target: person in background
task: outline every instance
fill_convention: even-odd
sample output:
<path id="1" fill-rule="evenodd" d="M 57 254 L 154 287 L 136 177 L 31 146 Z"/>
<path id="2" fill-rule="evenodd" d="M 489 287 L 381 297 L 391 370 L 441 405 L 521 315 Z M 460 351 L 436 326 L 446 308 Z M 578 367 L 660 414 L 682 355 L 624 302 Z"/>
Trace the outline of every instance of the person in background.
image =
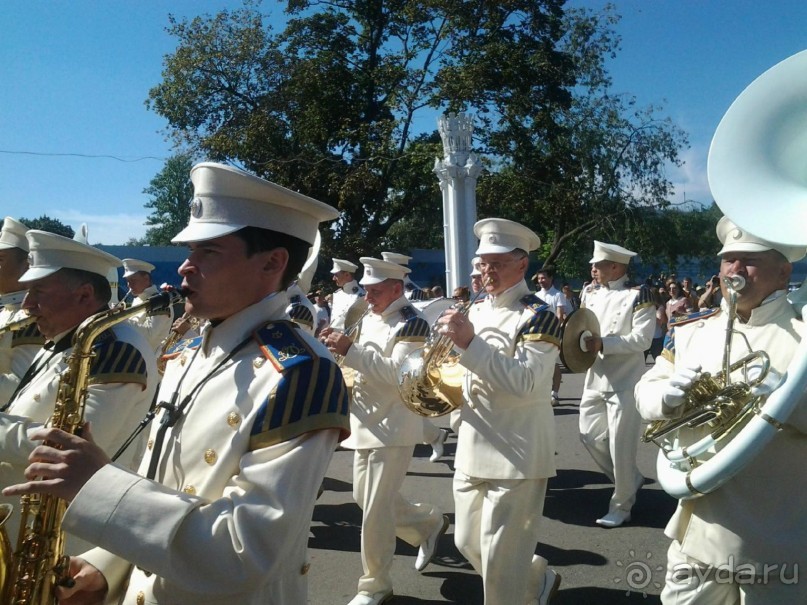
<path id="1" fill-rule="evenodd" d="M 323 331 L 324 341 L 332 352 L 343 356 L 343 364 L 356 370 L 350 409 L 351 435 L 342 446 L 354 450 L 353 495 L 362 512 L 361 551 L 363 573 L 358 582 L 357 594 L 348 605 L 379 605 L 391 600 L 393 593 L 391 572 L 397 537 L 419 548 L 414 568 L 422 572 L 434 556 L 440 539 L 449 525 L 448 518 L 433 505 L 409 502 L 400 492 L 416 444 L 423 441 L 423 419 L 408 409 L 402 402 L 397 386 L 400 365 L 406 357 L 423 345 L 430 332 L 430 326 L 404 296 L 403 278 L 411 270 L 398 264 L 362 256 L 363 274 L 361 285 L 365 287 L 370 312 L 363 317 L 355 333 L 355 339 L 330 328 Z"/>
<path id="2" fill-rule="evenodd" d="M 151 274 L 155 269 L 154 265 L 145 261 L 129 258 L 122 260 L 124 272 L 123 276 L 133 297 L 132 306 L 141 306 L 153 295 L 159 294 L 159 290 L 153 285 Z M 156 353 L 160 351 L 162 343 L 168 335 L 174 321 L 173 310 L 170 306 L 169 308 L 154 314 L 142 313 L 131 317 L 126 321 L 142 330 L 146 338 Z"/>
<path id="3" fill-rule="evenodd" d="M 627 265 L 636 253 L 619 246 L 595 240 L 591 265 L 595 283 L 587 287 L 583 294 L 581 306 L 590 309 L 597 317 L 601 330 L 601 336 L 590 336 L 584 340 L 588 349 L 598 354 L 587 373 L 579 410 L 580 439 L 595 462 L 615 485 L 607 514 L 595 521 L 598 525 L 608 528 L 618 527 L 631 520 L 631 510 L 644 479 L 638 469 L 636 460 L 641 420 L 636 408 L 633 391 L 637 381 L 646 370 L 645 355 L 651 344 L 656 325 L 655 306 L 650 288 L 644 284 L 639 290 L 628 287 Z"/>
<path id="4" fill-rule="evenodd" d="M 25 320 L 29 316 L 21 307 L 26 291 L 25 285 L 19 282 L 21 276 L 27 271 L 29 249 L 26 234 L 28 227 L 11 217 L 5 217 L 0 233 L 0 302 L 0 330 L 9 324 Z M 0 336 L 0 406 L 11 397 L 45 340 L 34 323 L 22 329 L 7 332 Z"/>
<path id="5" fill-rule="evenodd" d="M 568 302 L 571 309 L 570 313 L 576 310 L 580 307 L 580 299 L 576 292 L 574 291 L 568 283 L 564 283 L 561 289 L 562 292 Z"/>
<path id="6" fill-rule="evenodd" d="M 538 297 L 545 302 L 556 315 L 559 321 L 562 325 L 567 316 L 572 312 L 571 306 L 564 294 L 554 286 L 554 277 L 555 273 L 553 268 L 545 266 L 538 270 L 533 277 L 533 281 L 540 289 L 537 293 Z M 558 393 L 562 379 L 562 375 L 560 364 L 556 364 L 552 383 L 551 402 L 553 407 L 559 406 L 559 398 Z"/>
<path id="7" fill-rule="evenodd" d="M 316 324 L 315 336 L 318 338 L 322 330 L 329 326 L 330 320 L 330 307 L 323 291 L 320 288 L 314 295 L 314 305 Z"/>
<path id="8" fill-rule="evenodd" d="M 345 326 L 345 318 L 350 307 L 360 298 L 364 296 L 364 291 L 355 279 L 355 273 L 358 269 L 357 265 L 347 260 L 333 258 L 332 278 L 338 289 L 332 293 L 330 327 L 339 330 L 344 330 L 350 326 Z"/>

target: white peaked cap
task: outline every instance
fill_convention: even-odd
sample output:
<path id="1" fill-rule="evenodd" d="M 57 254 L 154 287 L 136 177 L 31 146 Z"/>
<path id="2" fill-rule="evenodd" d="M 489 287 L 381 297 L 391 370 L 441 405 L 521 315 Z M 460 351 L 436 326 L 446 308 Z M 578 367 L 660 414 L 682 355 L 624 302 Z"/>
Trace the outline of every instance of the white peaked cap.
<path id="1" fill-rule="evenodd" d="M 594 253 L 589 263 L 594 263 L 602 261 L 609 261 L 627 265 L 630 261 L 637 253 L 629 250 L 619 245 L 606 243 L 594 240 Z"/>
<path id="2" fill-rule="evenodd" d="M 480 276 L 482 275 L 482 273 L 479 266 L 481 262 L 481 258 L 477 256 L 472 259 L 472 270 L 470 274 L 471 277 Z"/>
<path id="3" fill-rule="evenodd" d="M 194 197 L 191 203 L 191 214 L 188 226 L 171 240 L 176 243 L 203 241 L 225 236 L 248 226 L 271 230 L 290 235 L 312 244 L 314 243 L 320 222 L 332 220 L 338 217 L 338 211 L 330 206 L 299 193 L 230 166 L 206 162 L 195 165 L 191 170 L 190 177 L 194 187 Z"/>
<path id="4" fill-rule="evenodd" d="M 475 254 L 479 255 L 488 254 L 497 254 L 511 252 L 517 248 L 529 252 L 536 249 L 540 246 L 540 238 L 530 229 L 516 222 L 499 218 L 489 218 L 478 221 L 474 226 L 474 233 L 480 241 Z"/>
<path id="5" fill-rule="evenodd" d="M 412 270 L 396 263 L 369 257 L 363 257 L 359 259 L 363 266 L 363 276 L 359 283 L 362 285 L 372 285 L 380 283 L 388 279 L 404 280 L 405 276 Z"/>
<path id="6" fill-rule="evenodd" d="M 392 252 L 382 252 L 382 259 L 385 261 L 395 263 L 403 266 L 407 266 L 412 257 L 403 254 Z"/>
<path id="7" fill-rule="evenodd" d="M 333 258 L 333 267 L 331 271 L 332 275 L 341 271 L 346 271 L 350 273 L 355 273 L 358 269 L 358 265 L 343 259 L 339 259 Z"/>
<path id="8" fill-rule="evenodd" d="M 29 282 L 46 277 L 63 268 L 76 269 L 92 272 L 107 278 L 111 270 L 116 270 L 123 263 L 116 257 L 82 242 L 67 238 L 48 232 L 36 230 L 29 230 L 26 235 L 30 249 L 29 262 L 29 268 L 18 281 L 23 282 Z"/>
<path id="9" fill-rule="evenodd" d="M 138 272 L 145 272 L 150 273 L 155 270 L 156 267 L 152 264 L 141 260 L 127 258 L 122 260 L 123 267 L 124 271 L 123 276 L 125 278 L 133 275 Z"/>
<path id="10" fill-rule="evenodd" d="M 25 225 L 11 217 L 7 216 L 3 222 L 2 230 L 0 230 L 0 249 L 5 249 L 18 248 L 27 252 L 29 251 L 29 245 L 26 236 L 28 229 Z"/>
<path id="11" fill-rule="evenodd" d="M 739 227 L 728 218 L 724 216 L 718 222 L 716 228 L 717 236 L 723 246 L 717 255 L 721 256 L 726 253 L 735 252 L 758 252 L 774 250 L 780 253 L 791 263 L 802 259 L 807 253 L 807 249 L 803 246 L 792 246 L 768 241 L 754 235 Z"/>

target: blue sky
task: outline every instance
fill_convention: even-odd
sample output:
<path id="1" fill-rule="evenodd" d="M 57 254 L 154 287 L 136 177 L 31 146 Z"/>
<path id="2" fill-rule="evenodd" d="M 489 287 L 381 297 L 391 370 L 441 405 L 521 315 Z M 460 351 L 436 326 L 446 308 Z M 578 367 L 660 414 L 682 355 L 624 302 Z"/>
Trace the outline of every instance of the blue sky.
<path id="1" fill-rule="evenodd" d="M 143 105 L 149 89 L 160 81 L 163 55 L 173 52 L 176 41 L 165 32 L 168 12 L 184 18 L 240 6 L 240 0 L 1 0 L 0 11 L 0 214 L 31 218 L 46 214 L 74 227 L 88 223 L 90 243 L 119 244 L 144 234 L 147 196 L 142 193 L 172 151 L 161 132 L 166 123 Z M 691 148 L 682 153 L 687 166 L 669 174 L 677 184 L 676 200 L 711 201 L 705 176 L 707 147 L 722 115 L 741 90 L 768 67 L 807 47 L 807 1 L 793 0 L 615 0 L 617 11 L 623 18 L 618 28 L 623 48 L 609 65 L 616 91 L 635 95 L 641 104 L 664 103 L 663 112 L 689 133 Z M 601 8 L 606 3 L 594 0 L 570 0 L 569 5 Z M 281 3 L 265 0 L 262 9 L 281 15 Z"/>

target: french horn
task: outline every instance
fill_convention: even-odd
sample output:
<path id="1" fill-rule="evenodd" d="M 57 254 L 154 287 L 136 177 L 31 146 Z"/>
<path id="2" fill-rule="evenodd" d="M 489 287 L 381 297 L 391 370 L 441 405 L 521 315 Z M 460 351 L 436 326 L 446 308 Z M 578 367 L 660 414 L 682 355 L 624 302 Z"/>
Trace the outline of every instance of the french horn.
<path id="1" fill-rule="evenodd" d="M 807 216 L 807 50 L 785 60 L 766 71 L 747 87 L 729 108 L 715 132 L 708 157 L 708 180 L 715 201 L 725 215 L 738 225 L 767 240 L 795 246 L 807 246 L 805 227 Z M 736 394 L 735 411 L 716 434 L 710 433 L 689 447 L 672 447 L 659 453 L 657 467 L 659 483 L 666 492 L 678 499 L 692 499 L 718 489 L 744 468 L 773 438 L 803 399 L 807 385 L 807 339 L 802 339 L 783 378 L 770 394 L 759 397 Z M 712 422 L 712 411 L 704 408 L 704 418 Z M 715 394 L 707 401 L 719 407 Z M 689 423 L 685 422 L 677 429 L 690 429 Z M 750 380 L 743 385 L 743 394 L 750 385 Z M 776 212 L 771 212 L 771 204 L 776 206 Z"/>

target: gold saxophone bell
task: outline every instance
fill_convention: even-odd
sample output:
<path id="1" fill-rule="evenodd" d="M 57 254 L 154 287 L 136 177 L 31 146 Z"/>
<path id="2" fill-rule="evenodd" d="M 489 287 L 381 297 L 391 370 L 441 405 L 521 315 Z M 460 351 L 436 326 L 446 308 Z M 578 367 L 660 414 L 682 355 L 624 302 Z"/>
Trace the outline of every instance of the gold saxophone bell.
<path id="1" fill-rule="evenodd" d="M 6 524 L 12 513 L 12 506 L 3 502 L 0 506 L 0 595 L 6 594 L 6 590 L 8 577 L 12 564 L 12 557 L 13 553 L 6 526 Z"/>

